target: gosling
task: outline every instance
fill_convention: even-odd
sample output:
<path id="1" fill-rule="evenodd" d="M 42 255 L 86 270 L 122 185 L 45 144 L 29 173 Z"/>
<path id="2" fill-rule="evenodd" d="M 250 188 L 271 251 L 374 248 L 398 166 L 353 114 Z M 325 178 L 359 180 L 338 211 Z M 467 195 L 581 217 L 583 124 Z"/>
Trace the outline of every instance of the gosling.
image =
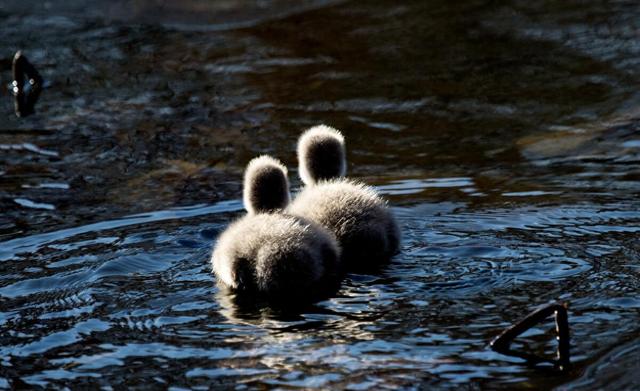
<path id="1" fill-rule="evenodd" d="M 306 299 L 333 287 L 336 280 L 340 250 L 335 238 L 330 232 L 309 220 L 282 212 L 290 202 L 289 184 L 286 169 L 279 161 L 268 156 L 262 156 L 253 159 L 247 166 L 244 176 L 243 200 L 247 215 L 232 223 L 219 237 L 211 258 L 212 268 L 220 284 L 236 292 L 253 296 L 257 299 L 280 300 Z"/>
<path id="2" fill-rule="evenodd" d="M 316 222 L 327 229 L 335 235 L 342 250 L 342 263 L 346 270 L 358 270 L 374 268 L 389 260 L 399 250 L 400 230 L 386 203 L 373 188 L 352 180 L 345 179 L 346 169 L 346 157 L 344 137 L 338 130 L 324 125 L 319 125 L 306 130 L 298 140 L 297 151 L 299 166 L 299 175 L 306 186 L 297 196 L 289 208 L 290 212 Z"/>

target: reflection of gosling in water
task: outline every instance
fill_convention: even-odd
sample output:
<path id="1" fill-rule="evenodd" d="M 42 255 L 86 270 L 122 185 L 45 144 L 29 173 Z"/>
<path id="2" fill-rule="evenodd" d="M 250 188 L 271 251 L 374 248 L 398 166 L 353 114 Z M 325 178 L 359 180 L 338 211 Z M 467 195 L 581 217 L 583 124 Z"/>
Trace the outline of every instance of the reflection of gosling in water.
<path id="1" fill-rule="evenodd" d="M 344 139 L 341 133 L 335 129 L 324 125 L 311 127 L 299 137 L 297 150 L 300 176 L 306 186 L 295 199 L 289 209 L 291 213 L 305 217 L 322 225 L 335 234 L 342 249 L 342 258 L 346 269 L 375 266 L 387 260 L 399 250 L 400 230 L 385 201 L 379 197 L 375 190 L 368 186 L 342 178 L 346 172 L 346 163 Z"/>
<path id="2" fill-rule="evenodd" d="M 286 169 L 279 161 L 267 156 L 262 156 L 252 160 L 247 167 L 244 176 L 243 201 L 248 214 L 231 224 L 219 237 L 212 256 L 212 268 L 221 283 L 239 292 L 246 291 L 263 294 L 265 298 L 279 297 L 290 300 L 311 295 L 323 289 L 334 280 L 339 256 L 339 248 L 334 237 L 326 230 L 314 223 L 302 218 L 283 213 L 282 209 L 286 208 L 290 201 L 289 186 Z"/>

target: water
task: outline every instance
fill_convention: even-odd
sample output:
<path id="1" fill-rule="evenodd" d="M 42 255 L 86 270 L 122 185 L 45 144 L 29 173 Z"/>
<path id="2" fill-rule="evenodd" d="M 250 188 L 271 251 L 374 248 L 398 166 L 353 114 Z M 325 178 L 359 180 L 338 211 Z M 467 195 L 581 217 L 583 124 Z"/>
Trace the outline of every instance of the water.
<path id="1" fill-rule="evenodd" d="M 315 387 L 360 389 L 390 387 L 489 388 L 637 388 L 640 268 L 638 180 L 640 176 L 638 5 L 633 2 L 571 2 L 536 4 L 512 0 L 498 7 L 479 2 L 349 2 L 309 1 L 296 8 L 287 2 L 193 2 L 159 8 L 153 2 L 81 3 L 56 1 L 30 7 L 10 0 L 0 7 L 0 99 L 0 388 L 20 385 L 73 388 L 103 386 L 201 388 Z M 300 129 L 323 121 L 344 130 L 349 147 L 349 174 L 376 186 L 389 200 L 404 230 L 402 253 L 376 275 L 349 274 L 337 296 L 292 313 L 266 308 L 243 308 L 215 287 L 208 262 L 214 239 L 241 212 L 240 181 L 243 165 L 257 153 L 273 153 L 291 166 L 296 187 L 294 145 Z M 522 365 L 522 360 L 492 352 L 487 345 L 500 331 L 538 306 L 559 300 L 569 303 L 573 369 L 564 375 Z M 10 55 L 20 47 L 49 83 L 38 104 L 36 116 L 16 120 L 9 93 Z M 515 346 L 552 357 L 555 347 L 551 320 L 528 331 Z"/>

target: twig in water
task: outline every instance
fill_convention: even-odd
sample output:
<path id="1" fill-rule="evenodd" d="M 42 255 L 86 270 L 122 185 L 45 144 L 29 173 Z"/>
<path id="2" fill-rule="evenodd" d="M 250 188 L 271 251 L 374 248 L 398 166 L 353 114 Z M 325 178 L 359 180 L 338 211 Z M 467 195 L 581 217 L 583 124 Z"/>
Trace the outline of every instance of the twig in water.
<path id="1" fill-rule="evenodd" d="M 561 371 L 566 371 L 570 365 L 570 334 L 569 330 L 567 309 L 565 304 L 559 303 L 553 303 L 534 311 L 518 322 L 505 330 L 491 342 L 491 348 L 495 351 L 504 354 L 519 357 L 524 359 L 531 363 L 536 364 L 542 362 L 549 362 L 553 364 Z M 539 323 L 551 315 L 555 315 L 556 330 L 558 342 L 557 357 L 555 360 L 546 359 L 533 354 L 515 351 L 509 348 L 515 338 Z"/>

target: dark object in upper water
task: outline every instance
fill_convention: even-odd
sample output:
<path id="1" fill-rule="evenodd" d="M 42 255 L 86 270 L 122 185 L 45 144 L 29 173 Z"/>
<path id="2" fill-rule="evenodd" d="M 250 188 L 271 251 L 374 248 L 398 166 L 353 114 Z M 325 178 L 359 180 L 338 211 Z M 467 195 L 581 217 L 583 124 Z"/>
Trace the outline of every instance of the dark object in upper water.
<path id="1" fill-rule="evenodd" d="M 340 252 L 337 242 L 331 233 L 314 222 L 283 212 L 290 200 L 286 168 L 278 161 L 267 155 L 251 160 L 245 172 L 243 198 L 248 214 L 231 224 L 219 237 L 212 255 L 212 268 L 219 282 L 247 298 L 277 302 L 287 302 L 313 300 L 333 291 L 338 280 L 338 266 Z"/>
<path id="2" fill-rule="evenodd" d="M 35 68 L 19 50 L 15 55 L 13 60 L 12 69 L 13 77 L 12 88 L 15 98 L 15 112 L 18 117 L 25 117 L 31 114 L 35 113 L 35 105 L 42 90 L 43 83 L 43 79 Z"/>
<path id="3" fill-rule="evenodd" d="M 390 259 L 399 250 L 400 230 L 386 203 L 373 188 L 344 178 L 346 171 L 346 163 L 344 138 L 338 130 L 324 125 L 309 128 L 299 138 L 297 151 L 300 177 L 306 186 L 296 197 L 289 209 L 294 214 L 310 219 L 329 229 L 336 237 L 342 249 L 342 259 L 345 269 L 353 271 L 366 270 L 377 267 Z"/>
<path id="4" fill-rule="evenodd" d="M 523 358 L 530 364 L 534 365 L 541 362 L 550 362 L 561 371 L 566 371 L 570 365 L 570 336 L 566 304 L 554 303 L 538 309 L 528 315 L 517 323 L 511 326 L 504 331 L 490 343 L 492 349 L 497 352 L 508 355 Z M 533 354 L 511 350 L 510 345 L 515 338 L 555 313 L 556 330 L 558 338 L 557 360 L 552 360 L 546 359 Z"/>

